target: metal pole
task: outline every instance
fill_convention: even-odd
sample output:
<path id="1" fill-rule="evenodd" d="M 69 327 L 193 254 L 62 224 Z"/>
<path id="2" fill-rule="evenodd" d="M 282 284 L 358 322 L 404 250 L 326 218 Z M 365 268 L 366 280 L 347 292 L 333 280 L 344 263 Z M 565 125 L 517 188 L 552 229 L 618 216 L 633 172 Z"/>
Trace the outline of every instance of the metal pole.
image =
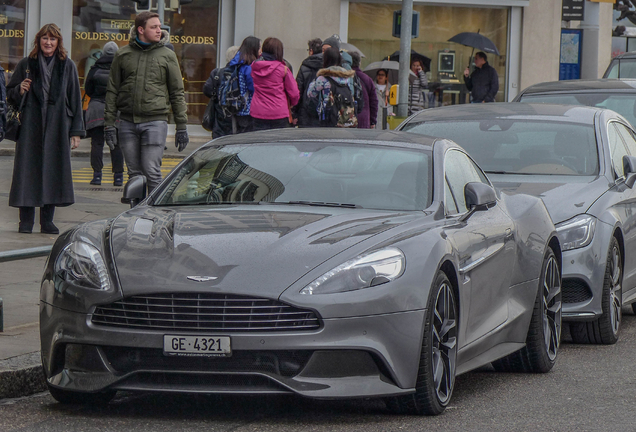
<path id="1" fill-rule="evenodd" d="M 4 331 L 3 318 L 3 301 L 1 297 L 0 300 L 0 332 L 2 332 Z"/>
<path id="2" fill-rule="evenodd" d="M 163 24 L 164 24 L 165 3 L 165 0 L 158 0 L 158 7 L 157 12 L 162 25 Z"/>
<path id="3" fill-rule="evenodd" d="M 410 67 L 412 26 L 413 0 L 402 0 L 401 24 L 400 45 L 399 75 L 398 79 L 399 89 L 399 99 L 397 115 L 401 117 L 406 117 L 408 112 L 409 79 Z"/>

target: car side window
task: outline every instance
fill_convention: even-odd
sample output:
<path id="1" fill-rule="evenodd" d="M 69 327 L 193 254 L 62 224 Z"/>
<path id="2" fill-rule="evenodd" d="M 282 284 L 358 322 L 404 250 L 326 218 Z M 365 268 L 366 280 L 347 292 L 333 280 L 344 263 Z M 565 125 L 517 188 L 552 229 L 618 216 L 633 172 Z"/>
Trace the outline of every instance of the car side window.
<path id="1" fill-rule="evenodd" d="M 446 153 L 445 162 L 445 175 L 446 179 L 445 192 L 445 204 L 446 212 L 450 215 L 460 213 L 464 213 L 468 211 L 465 201 L 464 190 L 467 183 L 474 182 L 480 182 L 490 184 L 483 173 L 467 155 L 460 151 L 456 150 L 451 150 Z"/>
<path id="2" fill-rule="evenodd" d="M 624 125 L 619 123 L 614 123 L 614 124 L 623 140 L 626 145 L 628 151 L 630 155 L 636 156 L 636 140 L 634 137 L 634 133 L 628 128 Z"/>
<path id="3" fill-rule="evenodd" d="M 616 127 L 616 123 L 612 121 L 608 126 L 609 147 L 611 159 L 615 174 L 615 178 L 619 178 L 624 176 L 624 174 L 622 158 L 629 153 Z"/>

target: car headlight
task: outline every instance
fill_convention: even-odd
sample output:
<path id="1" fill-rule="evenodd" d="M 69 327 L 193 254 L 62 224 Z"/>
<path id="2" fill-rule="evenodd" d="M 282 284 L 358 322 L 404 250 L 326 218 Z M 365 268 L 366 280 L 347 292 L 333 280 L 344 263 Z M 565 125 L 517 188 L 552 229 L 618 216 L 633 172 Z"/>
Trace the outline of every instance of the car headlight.
<path id="1" fill-rule="evenodd" d="M 405 255 L 397 248 L 388 248 L 360 256 L 344 263 L 321 276 L 301 290 L 300 294 L 325 294 L 351 291 L 380 285 L 398 278 L 403 274 L 405 266 Z"/>
<path id="2" fill-rule="evenodd" d="M 561 241 L 563 251 L 584 247 L 590 244 L 594 235 L 597 219 L 593 216 L 582 214 L 556 225 L 557 232 L 558 236 Z"/>
<path id="3" fill-rule="evenodd" d="M 65 247 L 58 257 L 55 264 L 55 273 L 67 280 L 72 280 L 80 285 L 90 288 L 105 290 L 110 289 L 110 280 L 106 266 L 102 257 L 98 249 L 91 245 L 82 241 L 74 241 Z"/>

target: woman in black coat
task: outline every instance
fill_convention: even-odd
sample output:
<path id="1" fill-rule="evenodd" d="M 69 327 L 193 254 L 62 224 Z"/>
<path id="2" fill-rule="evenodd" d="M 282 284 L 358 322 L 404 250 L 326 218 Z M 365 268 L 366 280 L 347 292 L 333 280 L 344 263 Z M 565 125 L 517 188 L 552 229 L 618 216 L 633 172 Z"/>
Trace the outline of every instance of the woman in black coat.
<path id="1" fill-rule="evenodd" d="M 79 81 L 76 67 L 64 48 L 60 28 L 54 24 L 45 24 L 36 35 L 31 53 L 19 62 L 7 87 L 7 99 L 13 106 L 19 106 L 23 93 L 27 93 L 22 113 L 22 124 L 16 147 L 13 176 L 8 205 L 20 208 L 19 232 L 31 234 L 35 218 L 35 207 L 40 207 L 40 217 L 41 233 L 58 234 L 59 230 L 53 223 L 55 206 L 67 206 L 74 203 L 74 197 L 70 156 L 71 150 L 78 147 L 81 137 L 85 136 Z"/>
<path id="2" fill-rule="evenodd" d="M 85 82 L 85 93 L 91 98 L 88 107 L 85 118 L 87 134 L 91 137 L 91 166 L 94 172 L 90 185 L 101 185 L 102 179 L 104 140 L 104 121 L 105 99 L 111 65 L 118 47 L 115 42 L 111 41 L 105 44 L 101 56 L 91 68 Z M 110 149 L 114 186 L 123 186 L 124 159 L 121 147 L 117 146 Z"/>

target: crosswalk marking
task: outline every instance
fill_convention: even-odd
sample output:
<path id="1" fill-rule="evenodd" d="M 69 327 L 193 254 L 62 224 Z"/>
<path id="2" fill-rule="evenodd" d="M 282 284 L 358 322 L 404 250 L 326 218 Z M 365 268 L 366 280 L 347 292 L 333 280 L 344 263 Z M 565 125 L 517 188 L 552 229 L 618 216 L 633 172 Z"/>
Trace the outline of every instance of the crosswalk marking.
<path id="1" fill-rule="evenodd" d="M 72 170 L 73 183 L 81 184 L 89 184 L 93 177 L 93 169 L 90 167 L 80 168 Z M 172 169 L 182 161 L 182 159 L 171 158 L 162 159 L 161 173 L 164 178 Z M 105 163 L 102 172 L 102 185 L 112 184 L 114 180 L 112 170 L 112 163 Z M 125 170 L 124 175 L 124 182 L 127 181 L 127 174 Z"/>

